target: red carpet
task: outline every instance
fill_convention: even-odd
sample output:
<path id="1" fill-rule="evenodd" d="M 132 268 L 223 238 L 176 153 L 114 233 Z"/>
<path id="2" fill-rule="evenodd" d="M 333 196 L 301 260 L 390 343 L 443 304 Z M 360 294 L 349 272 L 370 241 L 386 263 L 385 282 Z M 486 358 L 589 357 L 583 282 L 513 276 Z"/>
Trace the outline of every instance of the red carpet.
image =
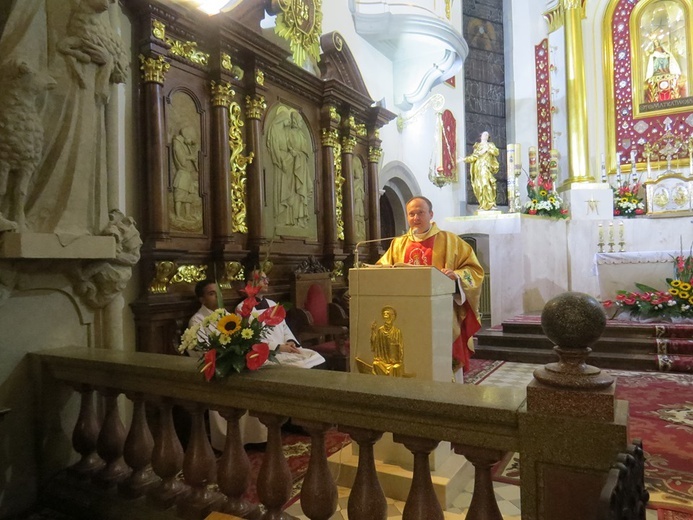
<path id="1" fill-rule="evenodd" d="M 492 373 L 504 363 L 503 361 L 470 358 L 470 365 L 468 370 L 464 372 L 464 384 L 478 384 Z"/>
<path id="2" fill-rule="evenodd" d="M 283 433 L 282 437 L 284 454 L 287 460 L 292 476 L 292 489 L 291 498 L 287 504 L 287 507 L 297 500 L 301 489 L 303 478 L 307 472 L 311 446 L 311 440 L 309 436 L 295 434 Z M 257 476 L 264 457 L 264 452 L 251 450 L 248 454 L 250 460 L 251 474 L 251 484 L 243 497 L 254 503 L 259 503 L 256 486 Z M 348 435 L 333 429 L 325 433 L 325 444 L 328 457 L 350 443 L 350 439 Z"/>
<path id="3" fill-rule="evenodd" d="M 693 520 L 693 376 L 687 374 L 647 373 L 611 371 L 617 378 L 616 397 L 630 402 L 630 415 L 629 432 L 631 439 L 642 439 L 646 457 L 645 480 L 650 496 L 649 507 L 658 509 L 659 520 Z M 519 483 L 519 461 L 516 454 L 510 454 L 494 469 L 494 480 L 511 483 Z"/>

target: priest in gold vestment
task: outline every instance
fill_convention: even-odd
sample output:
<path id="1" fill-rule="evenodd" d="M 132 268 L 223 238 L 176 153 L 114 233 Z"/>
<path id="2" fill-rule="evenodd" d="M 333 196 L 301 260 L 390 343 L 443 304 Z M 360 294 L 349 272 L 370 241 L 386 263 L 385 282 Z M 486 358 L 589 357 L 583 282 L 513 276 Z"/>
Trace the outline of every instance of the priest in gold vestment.
<path id="1" fill-rule="evenodd" d="M 452 347 L 453 371 L 457 372 L 460 367 L 467 370 L 473 350 L 472 336 L 480 329 L 478 310 L 484 272 L 471 246 L 453 233 L 440 230 L 432 220 L 433 215 L 432 204 L 427 198 L 418 196 L 411 199 L 406 206 L 407 218 L 410 229 L 408 233 L 393 240 L 388 250 L 377 263 L 385 265 L 404 264 L 436 267 L 457 284 L 453 304 L 456 318 L 453 322 L 453 343 Z"/>

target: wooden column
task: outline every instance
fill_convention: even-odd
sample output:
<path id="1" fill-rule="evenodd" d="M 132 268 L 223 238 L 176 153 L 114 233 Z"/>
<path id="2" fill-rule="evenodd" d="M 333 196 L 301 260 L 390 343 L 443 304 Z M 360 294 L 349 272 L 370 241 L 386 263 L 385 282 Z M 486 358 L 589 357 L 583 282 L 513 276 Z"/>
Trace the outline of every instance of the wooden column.
<path id="1" fill-rule="evenodd" d="M 354 191 L 353 168 L 353 153 L 356 142 L 356 137 L 344 137 L 342 141 L 342 174 L 345 180 L 342 190 L 342 215 L 344 223 L 344 246 L 345 252 L 352 253 L 357 241 L 354 217 Z"/>
<path id="2" fill-rule="evenodd" d="M 157 240 L 167 239 L 169 235 L 169 225 L 167 199 L 168 189 L 166 150 L 166 131 L 164 122 L 163 91 L 165 72 L 171 67 L 162 56 L 154 57 L 147 57 L 140 55 L 143 84 L 142 89 L 142 107 L 144 134 L 144 166 L 147 179 L 149 208 L 147 216 L 147 237 Z"/>
<path id="3" fill-rule="evenodd" d="M 210 188 L 212 208 L 212 224 L 213 242 L 221 248 L 233 239 L 230 226 L 231 218 L 230 154 L 229 143 L 229 106 L 235 93 L 231 88 L 230 84 L 226 82 L 217 83 L 212 81 L 211 87 L 212 101 L 211 161 L 211 184 Z"/>
<path id="4" fill-rule="evenodd" d="M 336 218 L 335 166 L 335 148 L 339 143 L 339 135 L 337 129 L 333 129 L 323 128 L 321 137 L 323 164 L 323 179 L 324 183 L 323 192 L 323 199 L 324 203 L 323 208 L 324 242 L 323 241 L 325 255 L 329 257 L 333 256 L 337 245 Z"/>
<path id="5" fill-rule="evenodd" d="M 378 173 L 379 175 L 379 162 L 382 155 L 382 149 L 378 146 L 370 146 L 368 156 L 368 170 L 367 174 L 368 192 L 368 207 L 369 223 L 368 228 L 369 234 L 368 239 L 375 239 L 381 237 L 379 199 L 380 195 Z M 369 255 L 371 260 L 375 260 L 379 256 L 380 248 L 380 244 L 373 242 L 370 246 L 370 251 Z"/>
<path id="6" fill-rule="evenodd" d="M 255 160 L 247 165 L 247 191 L 248 247 L 252 249 L 258 249 L 264 237 L 264 230 L 262 210 L 264 202 L 264 186 L 262 181 L 261 156 L 261 126 L 260 122 L 263 117 L 267 107 L 264 96 L 258 95 L 254 97 L 246 96 L 246 115 L 248 127 L 248 153 L 254 153 Z"/>

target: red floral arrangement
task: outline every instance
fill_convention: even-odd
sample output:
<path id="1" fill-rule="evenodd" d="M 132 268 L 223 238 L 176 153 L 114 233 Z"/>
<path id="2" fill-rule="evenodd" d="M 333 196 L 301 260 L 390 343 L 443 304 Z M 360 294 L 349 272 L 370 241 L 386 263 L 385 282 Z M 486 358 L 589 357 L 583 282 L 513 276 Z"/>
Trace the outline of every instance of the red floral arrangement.
<path id="1" fill-rule="evenodd" d="M 286 315 L 285 309 L 280 304 L 259 312 L 253 310 L 258 301 L 256 297 L 260 289 L 257 283 L 258 279 L 254 278 L 246 285 L 245 292 L 248 296 L 241 304 L 237 312 L 231 314 L 221 306 L 200 323 L 192 326 L 184 332 L 179 352 L 194 351 L 202 352 L 199 363 L 201 371 L 208 382 L 213 378 L 222 379 L 228 376 L 232 371 L 237 372 L 257 370 L 269 359 L 275 360 L 275 354 L 263 340 L 270 329 L 283 321 Z"/>

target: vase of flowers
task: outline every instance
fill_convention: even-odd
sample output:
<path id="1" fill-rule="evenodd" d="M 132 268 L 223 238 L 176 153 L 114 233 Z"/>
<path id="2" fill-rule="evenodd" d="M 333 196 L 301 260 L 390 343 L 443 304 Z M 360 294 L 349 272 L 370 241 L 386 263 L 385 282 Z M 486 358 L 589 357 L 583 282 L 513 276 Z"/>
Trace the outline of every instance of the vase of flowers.
<path id="1" fill-rule="evenodd" d="M 237 311 L 232 313 L 223 308 L 219 308 L 204 318 L 201 322 L 190 327 L 184 331 L 179 349 L 180 353 L 193 351 L 200 352 L 199 367 L 207 381 L 226 378 L 231 372 L 253 371 L 261 367 L 268 359 L 275 360 L 275 353 L 263 339 L 270 329 L 285 320 L 286 312 L 280 304 L 259 312 L 252 310 L 257 303 L 256 296 L 259 288 L 250 283 L 244 289 L 248 296 L 239 307 Z"/>
<path id="2" fill-rule="evenodd" d="M 637 182 L 631 185 L 626 183 L 612 188 L 614 201 L 613 216 L 619 216 L 632 217 L 645 214 L 645 206 L 642 198 L 639 194 L 641 184 Z"/>
<path id="3" fill-rule="evenodd" d="M 533 179 L 529 179 L 527 186 L 527 191 L 529 199 L 525 204 L 523 208 L 525 214 L 545 216 L 556 218 L 566 218 L 568 214 L 568 210 L 564 208 L 562 198 L 555 192 L 553 180 L 547 176 L 540 175 Z"/>

